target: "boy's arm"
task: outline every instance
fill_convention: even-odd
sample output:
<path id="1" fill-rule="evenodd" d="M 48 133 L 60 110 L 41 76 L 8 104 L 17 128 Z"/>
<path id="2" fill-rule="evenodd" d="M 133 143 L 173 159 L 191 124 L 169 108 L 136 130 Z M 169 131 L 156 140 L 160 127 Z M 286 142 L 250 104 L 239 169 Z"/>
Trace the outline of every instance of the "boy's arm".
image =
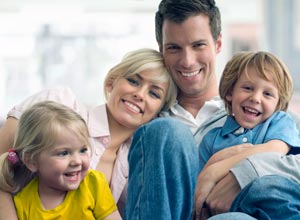
<path id="1" fill-rule="evenodd" d="M 239 162 L 244 159 L 251 155 L 263 152 L 279 152 L 285 154 L 289 151 L 289 146 L 285 143 L 281 141 L 277 140 L 272 140 L 263 144 L 259 144 L 252 147 L 246 147 L 238 153 L 230 157 L 230 156 L 225 159 L 219 161 L 211 164 L 205 167 L 199 175 L 197 181 L 195 193 L 195 206 L 196 216 L 200 216 L 201 209 L 209 194 L 214 187 L 225 175 L 229 173 L 230 169 Z M 221 154 L 219 154 L 219 157 L 224 156 Z"/>
<path id="2" fill-rule="evenodd" d="M 18 220 L 16 210 L 14 204 L 13 199 L 11 194 L 0 190 L 0 220 Z"/>

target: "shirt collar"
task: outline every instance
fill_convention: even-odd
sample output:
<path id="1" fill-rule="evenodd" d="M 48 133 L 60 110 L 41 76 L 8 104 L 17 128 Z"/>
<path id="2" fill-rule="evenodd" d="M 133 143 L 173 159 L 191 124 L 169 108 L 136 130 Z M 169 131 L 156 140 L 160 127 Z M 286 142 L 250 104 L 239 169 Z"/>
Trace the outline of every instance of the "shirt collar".
<path id="1" fill-rule="evenodd" d="M 223 126 L 222 131 L 222 136 L 224 136 L 231 133 L 235 133 L 233 132 L 242 127 L 236 122 L 236 121 L 233 116 L 229 115 L 226 120 Z"/>

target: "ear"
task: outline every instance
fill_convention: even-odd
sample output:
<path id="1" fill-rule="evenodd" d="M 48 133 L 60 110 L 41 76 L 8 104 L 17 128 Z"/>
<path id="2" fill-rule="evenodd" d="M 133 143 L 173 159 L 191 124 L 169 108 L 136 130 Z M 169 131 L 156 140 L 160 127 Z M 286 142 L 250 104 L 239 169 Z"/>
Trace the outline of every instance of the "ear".
<path id="1" fill-rule="evenodd" d="M 216 41 L 216 50 L 217 54 L 221 52 L 222 44 L 222 35 L 221 32 L 217 40 Z"/>
<path id="2" fill-rule="evenodd" d="M 113 78 L 109 78 L 106 83 L 105 88 L 107 92 L 107 93 L 111 93 L 112 92 L 115 79 Z"/>
<path id="3" fill-rule="evenodd" d="M 227 95 L 226 96 L 226 100 L 229 102 L 233 101 L 232 100 L 232 93 L 231 92 Z"/>
<path id="4" fill-rule="evenodd" d="M 25 154 L 24 159 L 24 161 L 23 161 L 27 168 L 33 173 L 37 172 L 37 162 L 32 159 L 29 154 Z"/>

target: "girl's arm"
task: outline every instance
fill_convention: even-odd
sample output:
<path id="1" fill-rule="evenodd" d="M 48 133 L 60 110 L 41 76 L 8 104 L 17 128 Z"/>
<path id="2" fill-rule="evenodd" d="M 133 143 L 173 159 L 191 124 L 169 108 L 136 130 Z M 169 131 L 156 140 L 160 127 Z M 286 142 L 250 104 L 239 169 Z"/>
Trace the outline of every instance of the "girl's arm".
<path id="1" fill-rule="evenodd" d="M 18 121 L 18 120 L 12 117 L 9 117 L 4 124 L 0 129 L 0 155 L 3 153 L 9 151 L 7 150 L 13 146 L 14 138 L 16 132 Z"/>
<path id="2" fill-rule="evenodd" d="M 195 206 L 196 216 L 200 216 L 201 210 L 204 203 L 207 197 L 211 191 L 217 183 L 219 181 L 227 174 L 228 174 L 230 169 L 239 162 L 244 159 L 251 155 L 263 152 L 279 152 L 285 154 L 289 151 L 289 146 L 285 142 L 277 140 L 272 140 L 263 144 L 259 144 L 252 147 L 246 147 L 231 156 L 227 156 L 227 158 L 220 161 L 220 157 L 225 157 L 221 150 L 216 157 L 212 159 L 218 162 L 211 163 L 203 169 L 200 173 L 198 177 L 197 182 L 195 193 Z M 223 151 L 228 151 L 229 147 Z"/>
<path id="3" fill-rule="evenodd" d="M 13 220 L 18 220 L 16 210 L 14 204 L 13 199 L 11 194 L 0 190 L 0 220 L 8 220 L 6 219 Z"/>

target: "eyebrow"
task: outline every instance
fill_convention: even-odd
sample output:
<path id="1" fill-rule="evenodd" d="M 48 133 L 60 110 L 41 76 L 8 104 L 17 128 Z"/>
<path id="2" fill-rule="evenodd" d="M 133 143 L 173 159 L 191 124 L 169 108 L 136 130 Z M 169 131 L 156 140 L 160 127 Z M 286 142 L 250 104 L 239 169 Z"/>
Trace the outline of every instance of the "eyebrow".
<path id="1" fill-rule="evenodd" d="M 165 92 L 165 90 L 161 87 L 157 85 L 158 84 L 153 81 L 155 80 L 151 80 L 149 81 L 153 83 L 152 86 L 153 87 L 158 90 L 161 90 L 164 94 Z M 139 80 L 145 81 L 144 80 L 144 78 L 138 73 L 137 73 L 134 75 L 139 78 Z"/>

